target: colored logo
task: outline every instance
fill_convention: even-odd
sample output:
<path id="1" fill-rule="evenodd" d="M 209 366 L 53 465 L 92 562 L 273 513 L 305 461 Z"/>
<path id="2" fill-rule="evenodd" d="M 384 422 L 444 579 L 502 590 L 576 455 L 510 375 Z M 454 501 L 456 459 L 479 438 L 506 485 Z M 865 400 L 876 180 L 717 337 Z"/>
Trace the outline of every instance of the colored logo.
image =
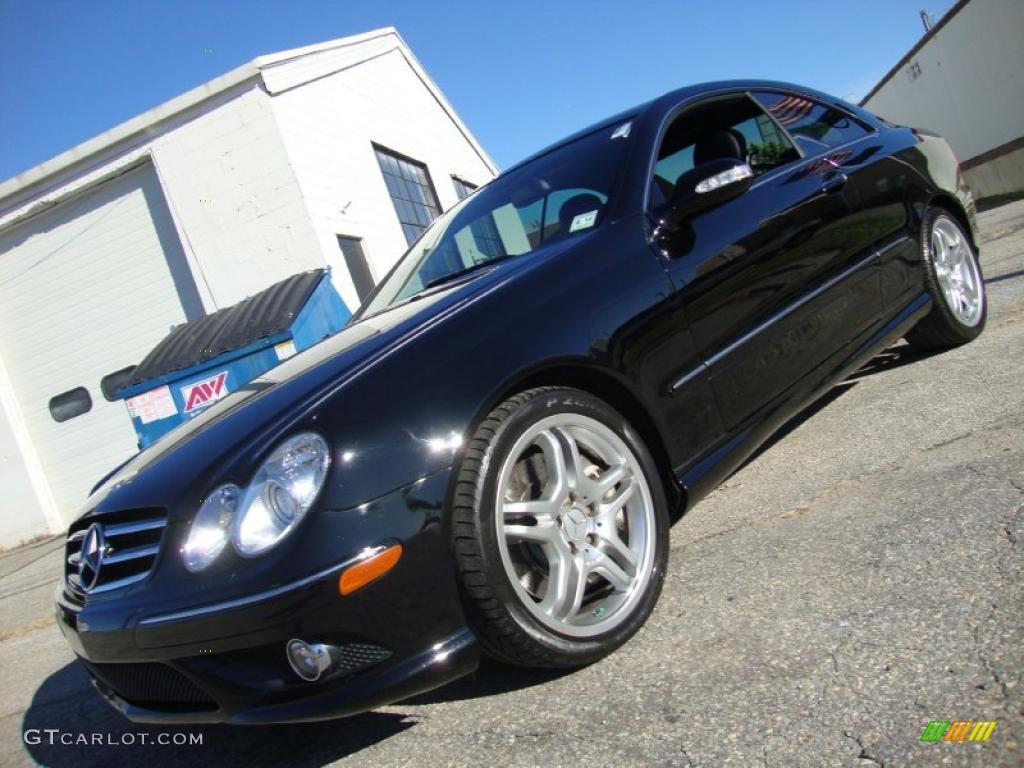
<path id="1" fill-rule="evenodd" d="M 208 405 L 224 396 L 227 392 L 226 381 L 227 371 L 223 371 L 210 378 L 180 388 L 184 400 L 186 413 Z"/>
<path id="2" fill-rule="evenodd" d="M 996 725 L 996 721 L 931 721 L 925 729 L 921 737 L 920 741 L 987 741 L 992 733 Z"/>

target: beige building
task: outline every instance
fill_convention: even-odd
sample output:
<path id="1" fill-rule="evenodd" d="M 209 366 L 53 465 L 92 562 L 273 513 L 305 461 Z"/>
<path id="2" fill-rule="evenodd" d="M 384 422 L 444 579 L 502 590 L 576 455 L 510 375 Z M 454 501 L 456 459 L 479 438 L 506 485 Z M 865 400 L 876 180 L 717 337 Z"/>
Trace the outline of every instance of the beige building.
<path id="1" fill-rule="evenodd" d="M 893 122 L 936 131 L 948 139 L 977 198 L 1024 191 L 1024 0 L 959 0 L 882 79 L 861 102 L 868 109 Z"/>

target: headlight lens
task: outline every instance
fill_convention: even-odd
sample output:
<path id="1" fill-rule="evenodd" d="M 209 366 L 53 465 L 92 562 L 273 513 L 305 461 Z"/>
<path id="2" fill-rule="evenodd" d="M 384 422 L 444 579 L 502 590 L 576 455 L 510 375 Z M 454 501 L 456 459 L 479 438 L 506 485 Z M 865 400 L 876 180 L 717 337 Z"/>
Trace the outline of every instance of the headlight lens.
<path id="1" fill-rule="evenodd" d="M 236 549 L 244 556 L 253 556 L 263 553 L 275 545 L 296 527 L 311 507 L 324 482 L 330 461 L 329 449 L 325 440 L 317 433 L 307 432 L 292 436 L 279 445 L 258 470 L 243 497 L 234 523 L 233 538 Z"/>
<path id="2" fill-rule="evenodd" d="M 218 487 L 203 501 L 192 523 L 182 554 L 185 566 L 190 572 L 197 572 L 206 568 L 220 553 L 228 540 L 232 519 L 242 492 L 236 485 L 229 484 Z"/>

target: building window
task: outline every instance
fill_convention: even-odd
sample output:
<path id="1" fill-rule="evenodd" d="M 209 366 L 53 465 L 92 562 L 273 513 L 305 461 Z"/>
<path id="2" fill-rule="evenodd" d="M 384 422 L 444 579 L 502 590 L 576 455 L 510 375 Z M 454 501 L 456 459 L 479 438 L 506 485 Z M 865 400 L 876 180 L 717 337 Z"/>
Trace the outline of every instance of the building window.
<path id="1" fill-rule="evenodd" d="M 350 276 L 356 289 L 357 295 L 361 303 L 373 291 L 375 284 L 359 239 L 338 234 L 337 238 Z"/>
<path id="2" fill-rule="evenodd" d="M 461 200 L 468 196 L 478 188 L 476 186 L 457 177 L 453 176 L 452 180 L 458 199 Z"/>
<path id="3" fill-rule="evenodd" d="M 376 155 L 397 214 L 408 243 L 411 244 L 441 212 L 429 173 L 425 165 L 409 158 L 401 156 L 388 150 L 375 146 Z"/>

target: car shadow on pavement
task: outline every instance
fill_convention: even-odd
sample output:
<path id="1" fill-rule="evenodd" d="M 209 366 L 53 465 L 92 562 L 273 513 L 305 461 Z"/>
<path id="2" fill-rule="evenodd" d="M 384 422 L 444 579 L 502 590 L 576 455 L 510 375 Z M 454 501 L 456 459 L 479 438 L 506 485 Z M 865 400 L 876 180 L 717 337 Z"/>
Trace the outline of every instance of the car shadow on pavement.
<path id="1" fill-rule="evenodd" d="M 748 457 L 741 464 L 732 474 L 736 474 L 774 446 L 802 424 L 855 386 L 857 381 L 847 380 L 835 386 L 788 420 L 780 427 Z"/>
<path id="2" fill-rule="evenodd" d="M 106 703 L 93 687 L 80 663 L 71 662 L 46 679 L 36 691 L 23 719 L 23 747 L 36 764 L 64 768 L 136 766 L 144 761 L 149 768 L 209 761 L 215 766 L 281 764 L 299 768 L 321 766 L 343 758 L 416 726 L 417 712 L 373 712 L 345 719 L 305 724 L 266 726 L 191 725 L 163 726 L 131 723 Z M 476 673 L 439 688 L 391 706 L 390 710 L 486 697 L 556 681 L 573 671 L 528 669 L 508 666 L 483 658 Z M 747 465 L 807 420 L 855 386 L 860 379 L 922 360 L 931 355 L 901 343 L 883 352 L 788 421 L 743 464 Z M 201 737 L 201 743 L 175 744 L 182 733 L 190 738 Z"/>
<path id="3" fill-rule="evenodd" d="M 903 341 L 878 354 L 867 363 L 847 378 L 844 383 L 853 382 L 875 374 L 891 370 L 923 360 L 936 354 L 936 351 L 924 351 L 916 349 Z"/>
<path id="4" fill-rule="evenodd" d="M 996 283 L 1020 277 L 1024 277 L 1024 269 L 991 277 L 986 277 L 984 281 L 986 285 L 989 284 Z"/>
<path id="5" fill-rule="evenodd" d="M 405 714 L 374 712 L 345 719 L 318 723 L 254 727 L 250 726 L 207 725 L 163 726 L 131 723 L 106 703 L 92 685 L 79 663 L 71 662 L 45 680 L 36 691 L 23 719 L 23 748 L 37 764 L 62 768 L 137 766 L 144 764 L 146 768 L 203 763 L 213 766 L 287 765 L 291 768 L 316 767 L 331 763 L 415 726 L 418 720 Z M 201 744 L 188 744 L 188 739 L 201 738 Z M 175 739 L 186 739 L 186 744 L 175 744 Z"/>
<path id="6" fill-rule="evenodd" d="M 498 695 L 551 682 L 577 671 L 562 669 L 541 669 L 516 667 L 499 663 L 482 656 L 478 670 L 474 673 L 435 690 L 424 693 L 403 701 L 401 704 L 420 705 L 466 700 Z"/>
<path id="7" fill-rule="evenodd" d="M 769 437 L 736 471 L 750 464 L 798 427 L 850 390 L 861 380 L 873 375 L 918 362 L 937 354 L 942 351 L 924 351 L 916 349 L 902 341 L 878 354 L 867 363 L 792 417 Z"/>

